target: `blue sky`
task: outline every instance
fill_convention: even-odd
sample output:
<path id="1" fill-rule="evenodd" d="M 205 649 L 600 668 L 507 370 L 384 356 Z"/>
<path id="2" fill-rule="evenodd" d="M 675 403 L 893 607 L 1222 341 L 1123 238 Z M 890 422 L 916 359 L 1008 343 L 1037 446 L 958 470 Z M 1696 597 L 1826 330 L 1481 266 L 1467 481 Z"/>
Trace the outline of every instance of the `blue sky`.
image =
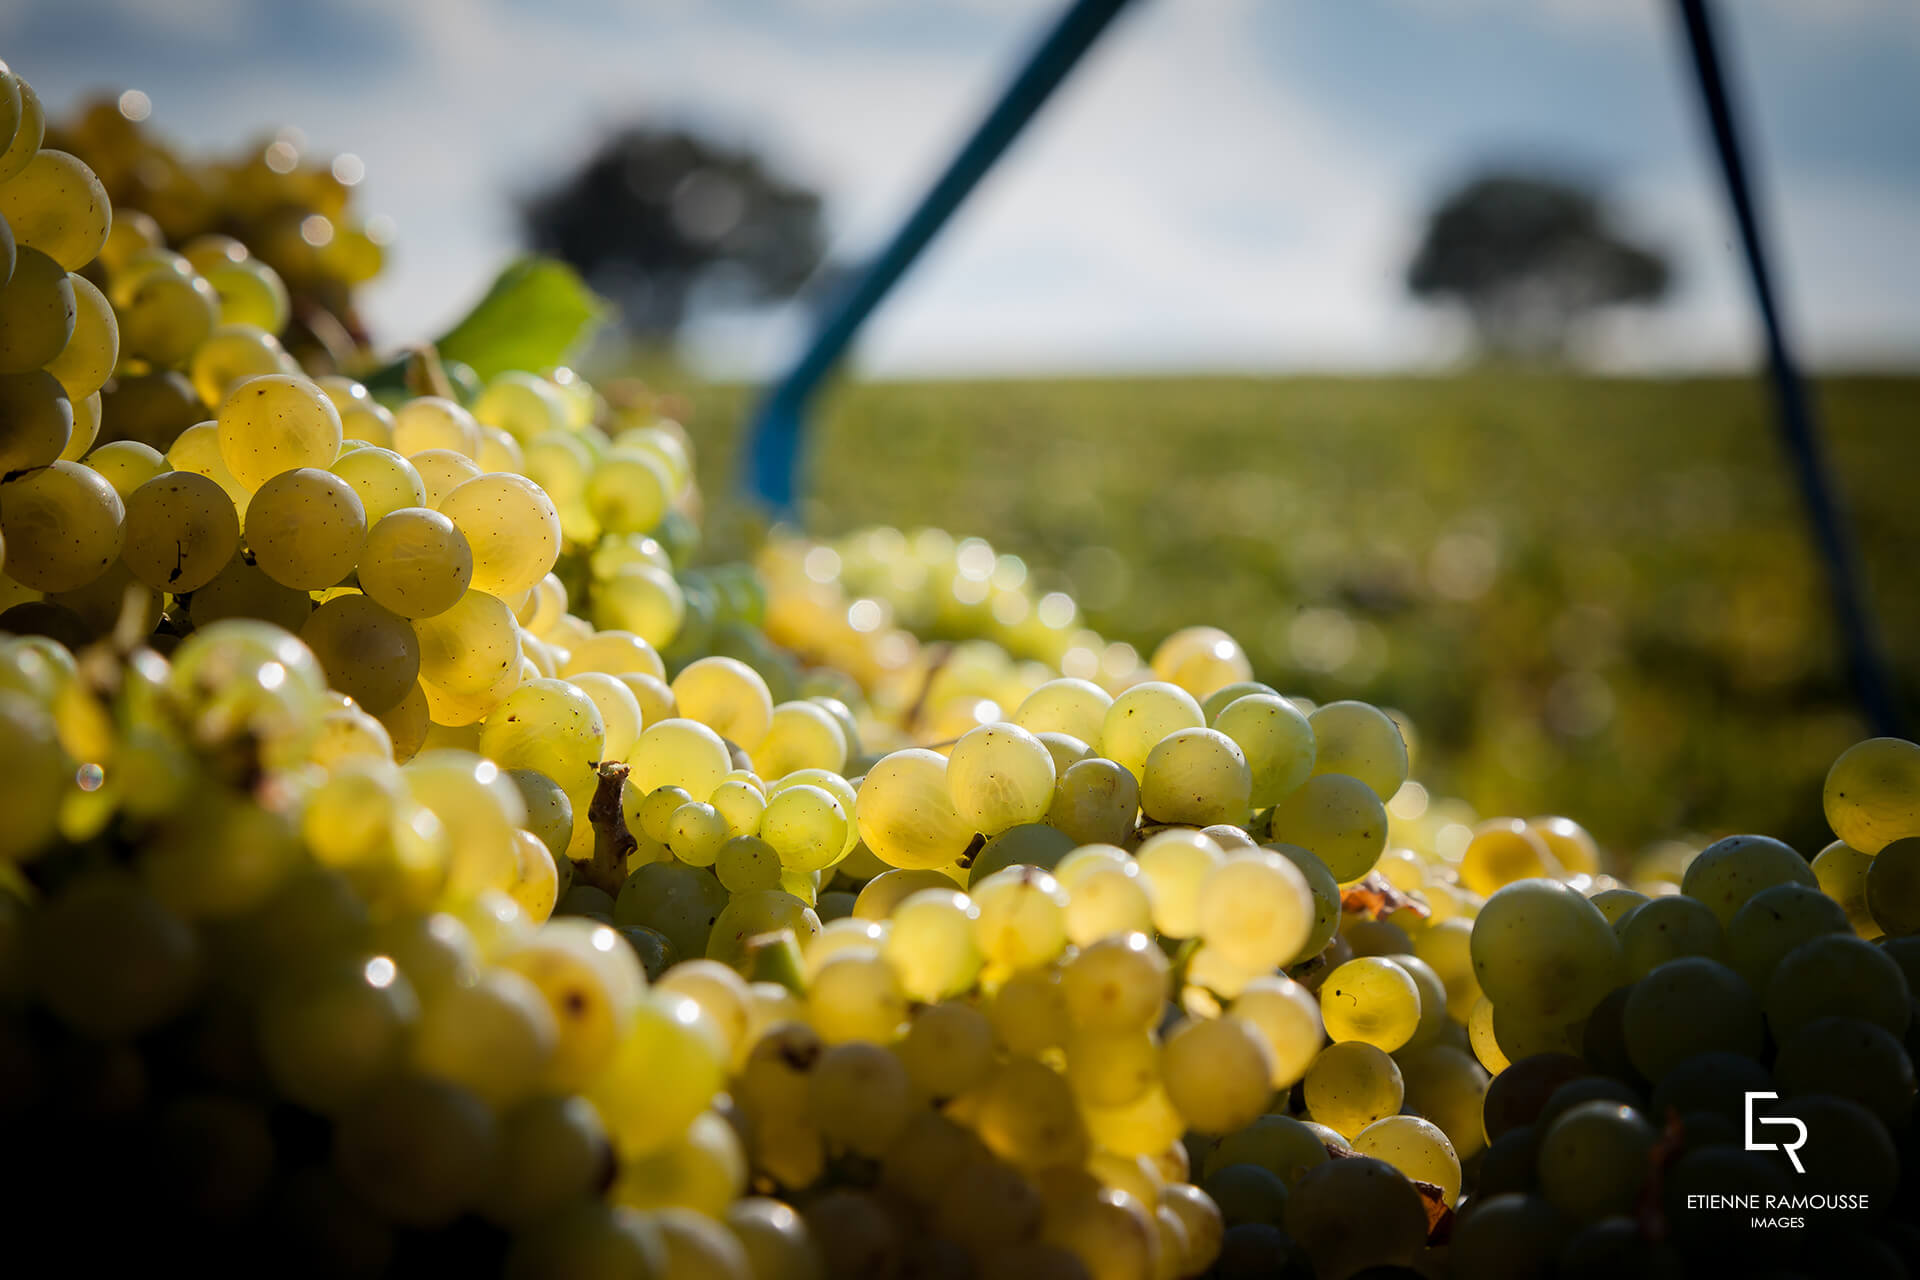
<path id="1" fill-rule="evenodd" d="M 1594 335 L 1592 358 L 1625 369 L 1740 364 L 1755 350 L 1751 312 L 1666 0 L 1138 0 L 870 326 L 859 359 L 873 373 L 1212 368 L 1373 368 L 1442 363 L 1460 349 L 1458 321 L 1408 302 L 1398 284 L 1422 207 L 1436 191 L 1483 159 L 1542 160 L 1607 182 L 1628 225 L 1676 254 L 1682 277 L 1673 303 L 1654 316 L 1618 319 Z M 424 336 L 464 309 L 513 246 L 512 198 L 576 162 L 603 128 L 637 116 L 691 120 L 765 147 L 826 192 L 837 253 L 856 258 L 888 229 L 984 107 L 1057 0 L 15 0 L 0 12 L 0 52 L 59 111 L 99 88 L 141 87 L 163 129 L 193 144 L 229 145 L 278 122 L 299 126 L 316 149 L 358 153 L 368 164 L 362 206 L 394 217 L 400 231 L 390 274 L 369 296 L 377 332 L 393 342 Z M 1721 0 L 1737 84 L 1747 105 L 1794 328 L 1816 360 L 1852 364 L 1920 359 L 1920 8 L 1907 0 Z M 715 368 L 766 367 L 793 348 L 794 320 L 778 314 L 705 326 L 695 348 Z"/>

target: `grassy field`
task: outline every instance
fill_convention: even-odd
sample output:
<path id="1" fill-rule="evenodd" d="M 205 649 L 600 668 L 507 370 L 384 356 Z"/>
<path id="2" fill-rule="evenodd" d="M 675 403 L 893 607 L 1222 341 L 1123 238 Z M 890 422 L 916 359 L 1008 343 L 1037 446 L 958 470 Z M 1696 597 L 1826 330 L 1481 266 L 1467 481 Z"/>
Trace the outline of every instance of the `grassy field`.
<path id="1" fill-rule="evenodd" d="M 1405 710 L 1418 728 L 1416 775 L 1486 812 L 1568 811 L 1620 850 L 1675 833 L 1759 830 L 1786 835 L 1811 854 L 1825 841 L 1818 786 L 1831 757 L 1861 733 L 1839 666 L 1820 579 L 1760 385 L 1736 380 L 1644 381 L 1493 375 L 1455 378 L 1110 380 L 842 385 L 827 400 L 818 423 L 806 524 L 826 534 L 878 522 L 977 534 L 1026 559 L 1041 581 L 1070 587 L 1101 631 L 1145 648 L 1174 627 L 1205 620 L 1229 629 L 1249 648 L 1261 679 L 1320 700 L 1355 695 Z M 1920 380 L 1856 378 L 1821 385 L 1818 397 L 1910 714 L 1920 691 Z M 690 387 L 708 494 L 731 492 L 743 392 Z"/>

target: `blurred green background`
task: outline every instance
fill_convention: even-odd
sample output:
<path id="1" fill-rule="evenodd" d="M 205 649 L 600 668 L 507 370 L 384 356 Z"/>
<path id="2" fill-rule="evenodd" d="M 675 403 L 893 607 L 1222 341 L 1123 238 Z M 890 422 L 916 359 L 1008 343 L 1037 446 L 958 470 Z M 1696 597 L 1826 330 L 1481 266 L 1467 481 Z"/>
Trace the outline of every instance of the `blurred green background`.
<path id="1" fill-rule="evenodd" d="M 815 427 L 806 528 L 826 535 L 879 523 L 980 535 L 1028 561 L 1038 586 L 1071 590 L 1096 629 L 1147 650 L 1171 629 L 1203 621 L 1227 628 L 1248 648 L 1260 679 L 1319 700 L 1357 696 L 1405 711 L 1417 728 L 1415 772 L 1436 795 L 1459 795 L 1483 813 L 1567 812 L 1623 853 L 1668 836 L 1754 830 L 1782 835 L 1810 855 L 1826 843 L 1818 789 L 1831 758 L 1864 732 L 1839 665 L 1824 590 L 1760 383 L 1737 379 L 1650 380 L 1491 372 L 1457 377 L 1140 379 L 846 383 L 825 398 Z M 1916 379 L 1857 377 L 1822 382 L 1817 399 L 1862 542 L 1881 624 L 1911 714 L 1920 685 L 1920 526 L 1912 487 L 1920 469 Z M 741 549 L 726 533 L 748 391 L 656 374 L 656 383 L 688 393 L 719 556 Z"/>

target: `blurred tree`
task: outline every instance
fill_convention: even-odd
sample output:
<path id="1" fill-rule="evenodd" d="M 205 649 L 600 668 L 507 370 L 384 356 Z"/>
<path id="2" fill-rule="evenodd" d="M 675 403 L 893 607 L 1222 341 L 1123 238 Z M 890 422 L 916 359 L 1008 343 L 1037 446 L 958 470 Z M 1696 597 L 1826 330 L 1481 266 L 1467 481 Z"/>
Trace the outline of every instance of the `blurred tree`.
<path id="1" fill-rule="evenodd" d="M 532 248 L 564 258 L 621 308 L 627 326 L 638 335 L 670 337 L 697 305 L 740 306 L 790 297 L 805 284 L 823 259 L 824 243 L 820 194 L 773 173 L 761 156 L 684 131 L 632 127 L 608 137 L 577 170 L 526 200 L 522 210 L 523 230 Z"/>
<path id="2" fill-rule="evenodd" d="M 1484 352 L 1502 358 L 1558 360 L 1579 322 L 1599 307 L 1655 302 L 1664 295 L 1670 280 L 1669 264 L 1658 251 L 1632 242 L 1613 227 L 1598 196 L 1587 188 L 1548 176 L 1492 171 L 1475 177 L 1446 196 L 1428 216 L 1423 240 L 1407 272 L 1408 288 L 1419 299 L 1456 301 L 1465 307 Z"/>

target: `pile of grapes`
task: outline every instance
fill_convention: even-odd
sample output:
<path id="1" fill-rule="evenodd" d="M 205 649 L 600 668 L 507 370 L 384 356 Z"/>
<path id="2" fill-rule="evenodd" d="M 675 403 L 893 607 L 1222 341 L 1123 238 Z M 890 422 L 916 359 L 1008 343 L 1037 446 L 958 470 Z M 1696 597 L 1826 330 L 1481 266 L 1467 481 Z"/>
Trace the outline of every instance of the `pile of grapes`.
<path id="1" fill-rule="evenodd" d="M 289 318 L 281 274 L 238 239 L 165 242 L 71 154 L 47 147 L 32 91 L 0 73 L 0 1108 L 13 1246 L 85 1275 L 112 1261 L 216 1274 L 777 1280 L 856 1277 L 1084 1278 L 1920 1274 L 1914 1059 L 1920 1040 L 1920 745 L 1875 738 L 1836 761 L 1825 794 L 1836 842 L 1813 859 L 1758 834 L 1617 866 L 1568 818 L 1477 822 L 1411 782 L 1407 729 L 1364 702 L 1311 705 L 1258 682 L 1229 634 L 1196 626 L 1142 658 L 1078 625 L 1074 604 L 981 540 L 877 529 L 831 544 L 780 535 L 751 564 L 701 566 L 689 434 L 634 395 L 617 407 L 563 367 L 500 373 L 469 397 L 387 395 L 342 376 L 309 377 L 277 341 Z"/>

